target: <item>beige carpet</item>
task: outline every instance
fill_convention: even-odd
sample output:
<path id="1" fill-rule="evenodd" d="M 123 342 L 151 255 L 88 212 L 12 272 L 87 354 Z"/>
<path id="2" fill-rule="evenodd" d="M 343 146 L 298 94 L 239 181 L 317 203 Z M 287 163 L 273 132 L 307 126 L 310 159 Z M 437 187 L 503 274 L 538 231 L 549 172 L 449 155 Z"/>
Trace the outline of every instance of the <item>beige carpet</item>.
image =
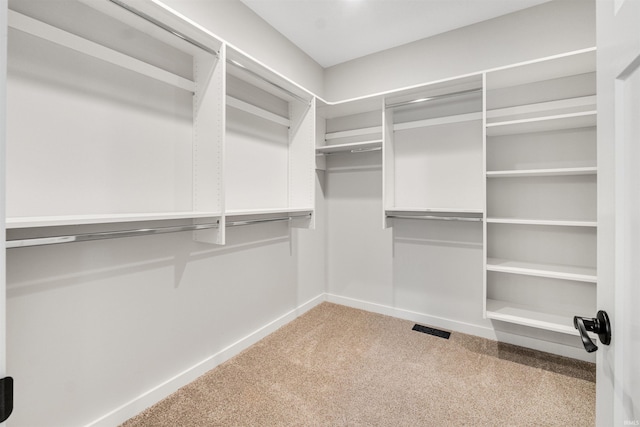
<path id="1" fill-rule="evenodd" d="M 460 426 L 587 426 L 595 424 L 595 366 L 591 364 L 502 344 L 454 332 L 449 340 L 412 331 L 414 323 L 328 303 L 323 303 L 240 354 L 123 424 L 127 427 L 142 426 Z"/>

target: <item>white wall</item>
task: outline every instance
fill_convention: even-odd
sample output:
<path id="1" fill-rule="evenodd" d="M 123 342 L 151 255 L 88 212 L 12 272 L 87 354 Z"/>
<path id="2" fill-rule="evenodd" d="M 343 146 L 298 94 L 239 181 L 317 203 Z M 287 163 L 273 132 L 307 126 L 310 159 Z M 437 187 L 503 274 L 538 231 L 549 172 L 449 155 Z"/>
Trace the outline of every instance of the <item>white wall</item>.
<path id="1" fill-rule="evenodd" d="M 476 72 L 503 65 L 584 48 L 595 46 L 595 0 L 557 0 L 531 8 L 374 54 L 325 69 L 325 100 L 337 101 L 410 86 L 427 82 Z"/>
<path id="2" fill-rule="evenodd" d="M 238 0 L 163 0 L 163 3 L 208 29 L 219 37 L 313 93 L 320 96 L 324 93 L 323 84 L 323 71 L 322 67 Z"/>

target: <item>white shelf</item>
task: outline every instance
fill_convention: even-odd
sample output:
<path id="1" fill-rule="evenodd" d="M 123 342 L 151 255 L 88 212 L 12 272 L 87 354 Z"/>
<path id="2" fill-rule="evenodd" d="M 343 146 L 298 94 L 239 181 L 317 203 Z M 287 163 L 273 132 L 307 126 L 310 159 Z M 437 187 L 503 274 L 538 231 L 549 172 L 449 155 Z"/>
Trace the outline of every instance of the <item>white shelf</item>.
<path id="1" fill-rule="evenodd" d="M 486 127 L 487 136 L 498 136 L 527 133 L 542 132 L 558 130 L 581 128 L 595 127 L 597 120 L 597 112 L 592 110 L 583 112 L 574 113 L 540 117 L 535 118 L 488 123 Z"/>
<path id="2" fill-rule="evenodd" d="M 226 105 L 233 108 L 246 112 L 281 125 L 283 126 L 290 127 L 291 122 L 288 118 L 280 116 L 276 114 L 238 99 L 228 95 L 226 97 Z"/>
<path id="3" fill-rule="evenodd" d="M 485 113 L 489 124 L 496 121 L 504 122 L 507 118 L 511 120 L 534 118 L 533 115 L 540 115 L 547 116 L 596 110 L 597 100 L 596 95 L 572 98 L 508 107 L 489 110 Z"/>
<path id="4" fill-rule="evenodd" d="M 573 227 L 597 227 L 597 221 L 580 221 L 558 220 L 545 220 L 533 219 L 511 218 L 494 218 L 487 218 L 487 223 L 505 224 L 528 225 L 558 226 Z"/>
<path id="5" fill-rule="evenodd" d="M 15 29 L 76 51 L 121 67 L 191 92 L 195 92 L 195 86 L 194 82 L 150 64 L 70 33 L 14 11 L 8 9 L 8 23 L 10 27 Z"/>
<path id="6" fill-rule="evenodd" d="M 573 325 L 573 315 L 588 315 L 589 313 L 574 312 L 570 310 L 560 311 L 542 310 L 519 304 L 498 300 L 488 299 L 486 314 L 487 318 L 553 331 L 578 336 L 579 334 Z"/>
<path id="7" fill-rule="evenodd" d="M 578 168 L 559 168 L 541 169 L 519 170 L 489 171 L 486 172 L 487 178 L 514 177 L 559 176 L 584 175 L 593 175 L 597 174 L 597 167 L 580 167 Z"/>
<path id="8" fill-rule="evenodd" d="M 382 148 L 382 141 L 380 138 L 379 140 L 375 140 L 358 142 L 341 144 L 329 145 L 324 146 L 316 148 L 316 154 L 328 154 L 348 152 L 352 152 L 356 153 L 361 152 L 374 151 Z"/>
<path id="9" fill-rule="evenodd" d="M 473 121 L 482 119 L 482 112 L 473 112 L 475 113 L 470 113 L 450 116 L 428 119 L 393 124 L 393 131 L 405 130 L 424 127 L 452 124 Z"/>
<path id="10" fill-rule="evenodd" d="M 389 218 L 412 219 L 444 220 L 455 221 L 482 222 L 483 218 L 483 210 L 469 209 L 410 209 L 395 208 L 385 210 L 385 216 Z"/>
<path id="11" fill-rule="evenodd" d="M 230 216 L 265 215 L 274 214 L 281 214 L 304 213 L 313 213 L 313 208 L 274 208 L 272 209 L 255 209 L 233 210 L 229 210 L 225 211 L 225 216 L 229 217 Z"/>
<path id="12" fill-rule="evenodd" d="M 489 271 L 541 277 L 596 283 L 597 279 L 596 269 L 583 267 L 561 265 L 533 263 L 495 258 L 487 258 L 487 270 Z"/>
<path id="13" fill-rule="evenodd" d="M 17 229 L 39 227 L 66 226 L 76 225 L 99 224 L 163 220 L 186 219 L 211 218 L 217 218 L 221 216 L 220 212 L 190 212 L 185 212 L 145 213 L 110 214 L 80 215 L 47 216 L 35 217 L 19 217 L 7 218 L 6 223 L 6 229 Z"/>
<path id="14" fill-rule="evenodd" d="M 329 140 L 336 139 L 352 137 L 357 136 L 377 134 L 382 134 L 382 126 L 374 126 L 376 127 L 371 127 L 355 129 L 351 130 L 340 131 L 327 133 L 325 135 L 325 140 Z"/>
<path id="15" fill-rule="evenodd" d="M 480 217 L 483 213 L 483 209 L 471 209 L 449 208 L 414 208 L 392 207 L 393 208 L 386 209 L 384 213 L 391 214 L 410 213 L 419 214 L 476 214 Z"/>

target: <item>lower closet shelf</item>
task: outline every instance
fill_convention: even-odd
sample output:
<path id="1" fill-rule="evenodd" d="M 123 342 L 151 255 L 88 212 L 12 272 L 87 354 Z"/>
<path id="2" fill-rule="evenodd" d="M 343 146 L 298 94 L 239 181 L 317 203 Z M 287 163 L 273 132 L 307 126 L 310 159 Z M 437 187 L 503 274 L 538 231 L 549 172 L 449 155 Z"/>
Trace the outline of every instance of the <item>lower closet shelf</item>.
<path id="1" fill-rule="evenodd" d="M 559 311 L 543 310 L 520 304 L 497 300 L 489 299 L 486 302 L 486 317 L 490 319 L 498 320 L 562 333 L 574 335 L 579 335 L 572 322 L 574 315 L 582 315 L 587 316 L 589 313 L 568 310 L 564 312 Z"/>
<path id="2" fill-rule="evenodd" d="M 533 263 L 494 258 L 487 258 L 487 271 L 499 272 L 533 276 L 596 283 L 597 281 L 596 269 L 592 268 L 571 266 Z"/>

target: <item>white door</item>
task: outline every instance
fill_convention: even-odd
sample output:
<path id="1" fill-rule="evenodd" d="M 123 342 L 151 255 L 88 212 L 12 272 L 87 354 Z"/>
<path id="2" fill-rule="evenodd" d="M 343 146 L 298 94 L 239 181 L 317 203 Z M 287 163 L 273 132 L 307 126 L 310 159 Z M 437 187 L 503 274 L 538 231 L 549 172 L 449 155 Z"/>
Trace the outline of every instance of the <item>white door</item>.
<path id="1" fill-rule="evenodd" d="M 640 425 L 640 284 L 640 0 L 597 0 L 598 92 L 598 308 L 608 312 L 612 323 L 612 338 L 610 346 L 601 345 L 597 355 L 597 396 L 596 413 L 598 426 Z"/>
<path id="2" fill-rule="evenodd" d="M 4 206 L 5 194 L 5 149 L 6 85 L 6 70 L 7 60 L 6 56 L 7 38 L 7 0 L 0 0 L 0 117 L 0 237 L 2 240 L 0 246 L 0 382 L 0 422 L 8 410 L 5 405 L 3 396 L 8 392 L 7 388 L 8 380 L 5 379 L 6 375 L 6 300 L 5 247 L 4 243 L 5 229 L 5 210 Z"/>

